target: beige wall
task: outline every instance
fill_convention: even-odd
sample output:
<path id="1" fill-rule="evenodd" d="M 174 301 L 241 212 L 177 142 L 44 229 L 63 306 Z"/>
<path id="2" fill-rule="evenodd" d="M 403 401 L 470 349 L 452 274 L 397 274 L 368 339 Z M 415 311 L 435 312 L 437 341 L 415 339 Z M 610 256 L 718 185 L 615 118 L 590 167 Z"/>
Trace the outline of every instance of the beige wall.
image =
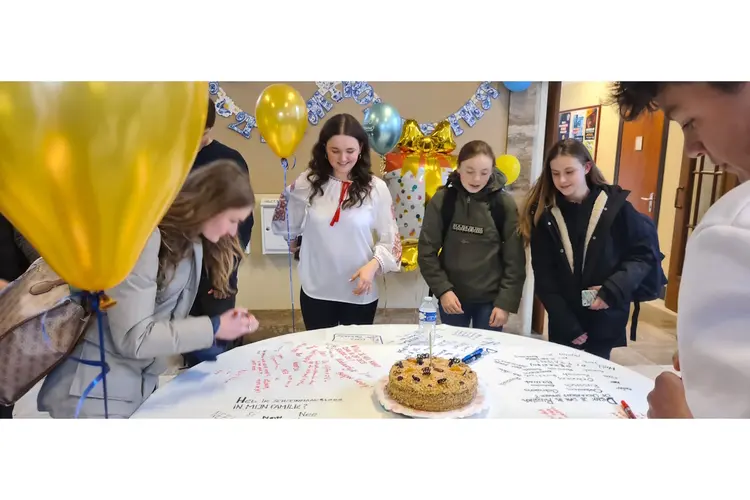
<path id="1" fill-rule="evenodd" d="M 608 96 L 610 82 L 564 82 L 562 88 L 560 106 L 561 111 L 597 105 L 602 105 L 602 109 L 596 162 L 609 182 L 614 182 L 614 175 L 619 120 L 616 109 L 612 106 L 605 106 Z M 675 191 L 678 185 L 682 158 L 683 136 L 681 129 L 676 123 L 670 123 L 662 186 L 658 227 L 658 231 L 661 249 L 665 256 L 663 270 L 668 273 L 675 218 L 674 199 Z"/>
<path id="2" fill-rule="evenodd" d="M 290 307 L 288 259 L 286 255 L 262 255 L 261 234 L 264 229 L 260 221 L 260 209 L 256 205 L 256 224 L 253 231 L 250 256 L 243 263 L 240 273 L 238 304 L 253 309 L 285 309 Z M 405 119 L 413 118 L 420 122 L 437 121 L 458 110 L 476 91 L 479 82 L 441 83 L 410 83 L 380 82 L 372 85 L 382 100 L 394 106 Z M 260 142 L 257 128 L 249 140 L 226 127 L 234 120 L 218 116 L 213 137 L 241 152 L 249 166 L 253 185 L 258 198 L 277 197 L 283 188 L 283 173 L 278 160 L 267 145 Z M 456 138 L 457 146 L 456 154 L 462 145 L 473 139 L 487 140 L 498 156 L 506 151 L 509 93 L 500 84 L 498 88 L 500 96 L 481 120 L 472 128 L 461 122 L 464 133 Z M 417 270 L 407 273 L 389 275 L 379 283 L 381 294 L 380 307 L 417 307 L 428 290 Z M 266 82 L 235 83 L 222 81 L 221 86 L 240 108 L 252 114 L 259 94 L 270 83 Z M 297 168 L 290 173 L 289 183 L 304 170 L 321 127 L 319 123 L 316 127 L 309 124 L 305 137 L 297 150 Z M 345 99 L 333 107 L 326 117 L 345 112 L 363 120 L 363 108 L 351 99 Z M 306 100 L 316 89 L 314 82 L 296 82 L 292 84 Z M 299 308 L 299 283 L 295 261 L 293 274 L 295 306 Z M 373 155 L 374 170 L 379 173 L 379 157 Z"/>
<path id="3" fill-rule="evenodd" d="M 613 182 L 614 176 L 615 161 L 617 150 L 617 139 L 619 124 L 619 119 L 615 107 L 603 105 L 608 96 L 609 88 L 609 82 L 563 82 L 560 101 L 560 111 L 564 111 L 586 107 L 602 105 L 595 162 L 609 182 Z"/>

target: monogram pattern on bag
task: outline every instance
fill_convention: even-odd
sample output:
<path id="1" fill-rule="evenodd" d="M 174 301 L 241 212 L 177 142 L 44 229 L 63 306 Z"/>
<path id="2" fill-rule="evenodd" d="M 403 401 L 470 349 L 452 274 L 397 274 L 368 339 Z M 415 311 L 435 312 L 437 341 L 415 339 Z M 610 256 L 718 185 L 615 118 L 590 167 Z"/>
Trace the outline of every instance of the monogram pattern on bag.
<path id="1" fill-rule="evenodd" d="M 67 285 L 57 286 L 39 286 L 59 281 L 59 276 L 40 258 L 30 268 L 27 272 L 0 292 L 0 404 L 8 405 L 16 402 L 71 352 L 82 338 L 90 317 L 81 305 L 73 300 L 64 300 L 71 293 Z M 45 340 L 41 320 L 47 311 L 44 325 L 49 338 Z M 34 296 L 29 290 L 35 285 L 35 290 L 49 290 Z"/>

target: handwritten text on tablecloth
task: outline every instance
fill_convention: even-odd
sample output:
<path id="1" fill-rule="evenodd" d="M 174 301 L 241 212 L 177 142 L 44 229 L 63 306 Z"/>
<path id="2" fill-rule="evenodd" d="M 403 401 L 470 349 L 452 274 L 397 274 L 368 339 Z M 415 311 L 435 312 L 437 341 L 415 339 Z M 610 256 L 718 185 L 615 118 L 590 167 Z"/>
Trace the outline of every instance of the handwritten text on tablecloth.
<path id="1" fill-rule="evenodd" d="M 551 418 L 565 418 L 565 413 L 556 407 L 574 404 L 602 404 L 616 416 L 621 416 L 618 404 L 632 392 L 632 388 L 622 383 L 619 376 L 615 375 L 616 369 L 614 365 L 577 353 L 553 352 L 545 354 L 500 354 L 493 360 L 494 368 L 499 374 L 497 384 L 513 392 L 523 403 L 544 406 L 538 412 Z"/>
<path id="2" fill-rule="evenodd" d="M 373 368 L 382 368 L 380 364 L 366 353 L 357 345 L 337 345 L 327 344 L 321 345 L 303 343 L 295 345 L 283 345 L 275 349 L 257 351 L 257 355 L 244 368 L 236 370 L 215 370 L 212 375 L 224 378 L 224 384 L 240 380 L 244 385 L 251 384 L 253 392 L 259 395 L 281 387 L 285 388 L 326 384 L 344 380 L 352 382 L 362 387 L 372 387 L 373 375 L 369 372 Z"/>
<path id="3" fill-rule="evenodd" d="M 216 419 L 241 418 L 313 418 L 367 416 L 382 410 L 369 396 L 377 380 L 387 374 L 392 364 L 399 360 L 428 352 L 427 337 L 414 329 L 391 337 L 374 332 L 350 333 L 334 332 L 318 342 L 277 342 L 261 348 L 244 347 L 248 355 L 237 358 L 239 362 L 223 365 L 227 368 L 214 370 L 208 375 L 227 391 L 219 406 L 209 407 L 202 414 Z M 499 415 L 553 418 L 592 417 L 625 417 L 619 402 L 644 392 L 636 376 L 632 382 L 616 365 L 580 352 L 566 350 L 545 342 L 521 345 L 516 340 L 490 332 L 439 327 L 434 336 L 433 355 L 444 357 L 462 357 L 481 347 L 487 352 L 472 365 L 490 391 L 490 403 Z"/>
<path id="4" fill-rule="evenodd" d="M 501 344 L 499 340 L 490 336 L 477 332 L 458 330 L 447 335 L 438 331 L 433 336 L 433 356 L 448 358 L 466 356 L 481 347 L 487 349 L 488 354 L 495 353 Z M 402 345 L 397 349 L 401 357 L 414 357 L 428 352 L 429 342 L 425 335 L 417 332 L 398 336 L 397 343 Z"/>

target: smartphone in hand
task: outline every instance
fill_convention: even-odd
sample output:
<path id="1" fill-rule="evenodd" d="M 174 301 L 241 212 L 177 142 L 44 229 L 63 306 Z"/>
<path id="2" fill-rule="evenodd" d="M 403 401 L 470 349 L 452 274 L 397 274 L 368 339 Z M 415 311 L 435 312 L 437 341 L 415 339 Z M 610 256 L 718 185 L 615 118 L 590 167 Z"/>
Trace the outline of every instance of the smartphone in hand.
<path id="1" fill-rule="evenodd" d="M 598 294 L 597 290 L 590 290 L 582 290 L 582 305 L 585 307 L 590 307 L 595 300 Z"/>

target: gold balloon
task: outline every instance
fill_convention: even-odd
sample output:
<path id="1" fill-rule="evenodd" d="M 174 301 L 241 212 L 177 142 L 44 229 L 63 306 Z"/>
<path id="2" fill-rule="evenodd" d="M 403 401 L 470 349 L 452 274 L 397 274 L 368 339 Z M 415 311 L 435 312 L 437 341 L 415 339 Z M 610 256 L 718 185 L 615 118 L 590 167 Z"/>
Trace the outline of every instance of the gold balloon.
<path id="1" fill-rule="evenodd" d="M 92 291 L 106 290 L 120 283 L 132 270 L 148 238 L 172 202 L 188 174 L 198 150 L 206 119 L 208 87 L 206 82 L 0 82 L 0 210 L 29 241 L 56 272 L 74 288 Z"/>
<path id="2" fill-rule="evenodd" d="M 455 170 L 457 163 L 457 159 L 455 156 L 443 154 L 436 154 L 426 155 L 415 153 L 411 153 L 404 155 L 402 153 L 401 177 L 410 172 L 416 178 L 420 167 L 423 167 L 423 177 L 425 188 L 425 203 L 427 203 L 435 193 L 439 187 L 443 185 L 443 173 L 446 169 Z M 387 154 L 386 159 L 390 159 Z"/>
<path id="3" fill-rule="evenodd" d="M 409 272 L 417 269 L 418 243 L 410 240 L 402 242 L 402 249 L 401 268 L 403 272 Z"/>
<path id="4" fill-rule="evenodd" d="M 397 146 L 402 152 L 416 151 L 418 148 L 418 142 L 424 135 L 421 131 L 417 122 L 413 118 L 405 121 L 402 129 L 402 133 Z"/>
<path id="5" fill-rule="evenodd" d="M 292 155 L 304 136 L 308 123 L 308 114 L 305 100 L 294 88 L 286 84 L 272 84 L 263 90 L 257 101 L 255 110 L 257 126 L 264 139 L 275 154 L 281 158 L 287 158 Z"/>
<path id="6" fill-rule="evenodd" d="M 407 173 L 411 173 L 414 178 L 418 178 L 420 168 L 422 168 L 422 179 L 425 189 L 425 197 L 423 207 L 429 202 L 443 182 L 443 175 L 446 170 L 454 171 L 457 166 L 457 158 L 450 154 L 456 147 L 449 120 L 440 121 L 432 133 L 427 136 L 422 132 L 416 120 L 410 119 L 405 121 L 400 139 L 397 144 L 400 153 L 389 153 L 385 155 L 386 163 L 385 171 L 389 172 L 400 169 L 400 178 L 404 177 Z M 418 241 L 410 238 L 402 238 L 402 270 L 407 272 L 417 269 Z"/>
<path id="7" fill-rule="evenodd" d="M 448 120 L 443 120 L 442 122 L 438 123 L 435 129 L 430 135 L 430 137 L 435 146 L 434 152 L 449 154 L 456 148 L 456 143 L 454 138 L 452 129 Z"/>
<path id="8" fill-rule="evenodd" d="M 518 178 L 520 174 L 520 162 L 515 156 L 505 154 L 507 155 L 502 155 L 496 159 L 496 166 L 506 177 L 506 186 L 513 184 Z"/>
<path id="9" fill-rule="evenodd" d="M 453 136 L 449 120 L 444 120 L 439 122 L 433 132 L 427 136 L 422 132 L 416 120 L 410 119 L 405 121 L 402 131 L 402 134 L 397 146 L 402 152 L 419 152 L 423 154 L 436 153 L 450 154 L 457 147 Z"/>

